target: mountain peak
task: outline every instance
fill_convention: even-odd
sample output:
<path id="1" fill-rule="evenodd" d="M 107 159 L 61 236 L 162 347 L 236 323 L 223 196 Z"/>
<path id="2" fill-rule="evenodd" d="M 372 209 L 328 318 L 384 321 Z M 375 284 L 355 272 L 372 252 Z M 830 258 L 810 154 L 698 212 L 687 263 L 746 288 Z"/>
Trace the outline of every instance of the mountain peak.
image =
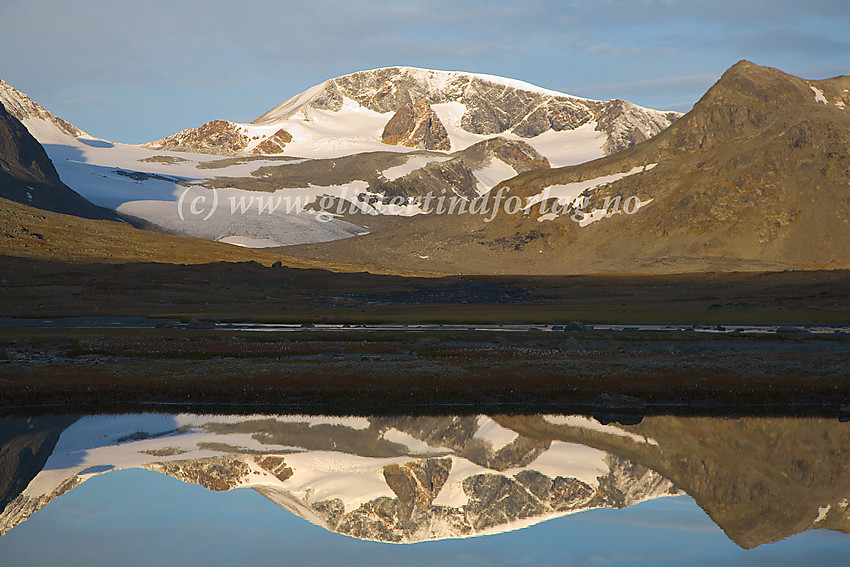
<path id="1" fill-rule="evenodd" d="M 8 83 L 0 79 L 0 102 L 12 116 L 23 122 L 29 119 L 39 119 L 51 122 L 63 133 L 74 138 L 87 135 L 86 133 L 72 124 L 52 114 L 25 94 L 13 87 Z"/>
<path id="2" fill-rule="evenodd" d="M 503 96 L 528 98 L 528 94 L 546 97 L 600 103 L 552 90 L 543 88 L 523 81 L 490 75 L 458 71 L 444 71 L 405 66 L 393 66 L 359 71 L 327 80 L 273 108 L 255 120 L 253 124 L 267 124 L 288 118 L 298 113 L 306 105 L 316 109 L 337 112 L 342 108 L 344 98 L 348 98 L 373 111 L 381 113 L 396 112 L 405 104 L 414 104 L 424 98 L 428 104 L 439 104 L 496 90 Z"/>
<path id="3" fill-rule="evenodd" d="M 53 164 L 42 146 L 31 134 L 23 123 L 6 109 L 4 104 L 0 104 L 0 197 L 37 208 L 95 219 L 113 219 L 111 212 L 94 205 L 65 185 L 61 180 Z"/>
<path id="4" fill-rule="evenodd" d="M 310 122 L 320 113 L 353 113 L 365 116 L 389 115 L 384 121 L 394 114 L 418 104 L 428 105 L 434 110 L 452 138 L 454 126 L 459 137 L 505 135 L 511 134 L 527 140 L 548 132 L 572 132 L 584 126 L 607 135 L 608 139 L 601 142 L 603 153 L 613 153 L 653 136 L 671 124 L 681 114 L 648 109 L 623 101 L 600 101 L 583 98 L 539 87 L 522 81 L 489 75 L 455 71 L 444 71 L 398 66 L 357 72 L 330 79 L 289 99 L 252 121 L 254 126 L 272 126 L 296 120 Z M 455 143 L 452 139 L 452 147 L 471 145 Z"/>
<path id="5" fill-rule="evenodd" d="M 563 92 L 541 87 L 525 81 L 489 74 L 455 70 L 440 70 L 407 66 L 390 66 L 355 72 L 335 79 L 361 74 L 370 74 L 399 73 L 421 77 L 430 77 L 445 80 L 461 77 L 504 86 L 518 90 L 541 93 L 553 96 L 562 96 L 584 100 L 592 100 L 568 94 Z"/>
<path id="6" fill-rule="evenodd" d="M 727 101 L 755 104 L 765 104 L 776 105 L 810 103 L 816 102 L 810 88 L 810 83 L 818 81 L 808 81 L 774 68 L 765 66 L 761 66 L 746 60 L 742 60 L 729 68 L 706 94 L 703 99 L 721 98 Z"/>
<path id="7" fill-rule="evenodd" d="M 771 67 L 761 66 L 743 59 L 729 68 L 695 105 L 693 109 L 664 134 L 664 138 L 673 146 L 682 149 L 708 148 L 738 138 L 749 132 L 753 134 L 771 124 L 791 124 L 806 120 L 823 119 L 828 121 L 837 116 L 821 116 L 847 112 L 846 108 L 850 103 L 850 95 L 842 90 L 850 85 L 850 77 L 838 77 L 821 81 L 803 79 Z"/>
<path id="8" fill-rule="evenodd" d="M 725 73 L 736 72 L 742 72 L 753 71 L 763 69 L 775 69 L 759 65 L 753 62 L 746 59 L 741 59 L 729 68 Z"/>
<path id="9" fill-rule="evenodd" d="M 328 158 L 370 151 L 387 151 L 390 145 L 444 151 L 465 149 L 490 137 L 499 136 L 527 140 L 556 165 L 572 165 L 614 153 L 658 134 L 679 117 L 681 113 L 652 110 L 622 100 L 600 101 L 582 98 L 536 86 L 519 80 L 459 71 L 444 71 L 402 66 L 394 66 L 356 72 L 326 80 L 281 103 L 248 124 L 229 123 L 229 129 L 239 136 L 238 148 L 207 136 L 203 127 L 184 131 L 165 139 L 148 143 L 143 147 L 212 153 L 245 154 L 269 153 L 295 156 Z M 289 134 L 286 143 L 264 144 L 269 135 L 281 130 Z"/>

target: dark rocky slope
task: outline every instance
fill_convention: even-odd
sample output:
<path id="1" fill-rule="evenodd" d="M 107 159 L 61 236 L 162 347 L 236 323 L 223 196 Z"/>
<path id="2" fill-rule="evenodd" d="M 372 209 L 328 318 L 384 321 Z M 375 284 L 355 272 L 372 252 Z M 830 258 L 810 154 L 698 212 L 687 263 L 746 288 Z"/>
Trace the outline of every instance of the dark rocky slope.
<path id="1" fill-rule="evenodd" d="M 42 209 L 93 219 L 115 219 L 114 213 L 93 204 L 62 183 L 51 161 L 42 147 L 19 120 L 13 116 L 0 103 L 0 197 Z"/>

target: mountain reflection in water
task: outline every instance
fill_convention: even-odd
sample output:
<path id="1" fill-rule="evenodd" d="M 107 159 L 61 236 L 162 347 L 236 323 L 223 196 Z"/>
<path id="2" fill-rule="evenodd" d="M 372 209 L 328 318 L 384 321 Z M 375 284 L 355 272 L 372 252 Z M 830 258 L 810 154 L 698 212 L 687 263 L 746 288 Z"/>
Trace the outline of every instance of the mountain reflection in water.
<path id="1" fill-rule="evenodd" d="M 567 514 L 598 508 L 622 508 L 648 500 L 688 493 L 737 546 L 751 548 L 814 528 L 850 532 L 850 450 L 850 424 L 828 419 L 647 417 L 637 425 L 603 425 L 589 417 L 544 415 L 525 416 L 324 417 L 320 416 L 212 416 L 146 414 L 113 416 L 14 418 L 0 420 L 0 533 L 5 534 L 53 500 L 93 477 L 128 468 L 148 469 L 219 492 L 248 486 L 286 510 L 328 530 L 358 538 L 383 542 L 405 543 L 507 532 Z"/>

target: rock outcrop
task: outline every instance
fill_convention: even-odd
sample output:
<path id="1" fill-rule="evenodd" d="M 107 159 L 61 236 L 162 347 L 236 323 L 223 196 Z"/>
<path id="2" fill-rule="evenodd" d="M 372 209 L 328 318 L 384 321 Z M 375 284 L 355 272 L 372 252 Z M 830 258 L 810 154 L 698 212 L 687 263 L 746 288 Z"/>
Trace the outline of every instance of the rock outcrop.
<path id="1" fill-rule="evenodd" d="M 420 509 L 427 510 L 440 492 L 449 476 L 452 465 L 452 460 L 448 458 L 437 458 L 417 461 L 412 461 L 403 465 L 388 465 L 383 468 L 383 475 L 388 485 L 402 503 L 415 506 Z"/>
<path id="2" fill-rule="evenodd" d="M 403 146 L 422 149 L 447 151 L 451 149 L 451 144 L 446 130 L 437 115 L 424 99 L 421 99 L 414 104 L 407 103 L 398 110 L 388 122 L 382 134 L 382 141 L 387 144 Z"/>
<path id="3" fill-rule="evenodd" d="M 287 145 L 293 138 L 291 134 L 284 129 L 278 129 L 275 133 L 265 137 L 255 136 L 249 137 L 246 128 L 239 124 L 225 120 L 213 120 L 198 127 L 184 130 L 163 139 L 143 144 L 145 148 L 157 150 L 202 153 L 221 155 L 243 155 L 247 153 L 257 155 L 272 155 L 282 153 Z"/>
<path id="4" fill-rule="evenodd" d="M 511 140 L 501 137 L 494 137 L 475 144 L 457 153 L 467 166 L 474 170 L 489 165 L 493 158 L 499 159 L 514 169 L 517 173 L 550 167 L 548 159 L 526 142 L 518 140 Z"/>
<path id="5" fill-rule="evenodd" d="M 261 155 L 274 154 L 278 154 L 283 152 L 287 143 L 291 142 L 293 138 L 290 133 L 283 129 L 279 129 L 272 135 L 262 141 L 253 149 L 253 153 Z"/>
<path id="6" fill-rule="evenodd" d="M 198 127 L 184 130 L 163 139 L 142 145 L 149 149 L 230 155 L 238 155 L 248 148 L 251 141 L 249 137 L 243 133 L 242 129 L 238 124 L 224 120 L 213 120 Z"/>
<path id="7" fill-rule="evenodd" d="M 678 113 L 654 113 L 626 101 L 615 99 L 610 102 L 597 118 L 596 130 L 608 133 L 608 139 L 605 144 L 604 150 L 607 156 L 616 153 L 654 136 L 671 124 L 678 117 Z"/>
<path id="8" fill-rule="evenodd" d="M 226 491 L 237 487 L 243 479 L 251 471 L 245 460 L 230 455 L 189 460 L 177 460 L 151 464 L 148 468 L 174 477 L 184 482 L 198 484 L 212 491 Z"/>

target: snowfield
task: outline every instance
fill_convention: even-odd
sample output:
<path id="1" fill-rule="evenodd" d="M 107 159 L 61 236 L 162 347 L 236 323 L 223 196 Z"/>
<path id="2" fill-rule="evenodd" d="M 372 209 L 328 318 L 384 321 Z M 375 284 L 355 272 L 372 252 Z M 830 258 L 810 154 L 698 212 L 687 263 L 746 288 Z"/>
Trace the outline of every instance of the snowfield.
<path id="1" fill-rule="evenodd" d="M 382 203 L 384 195 L 370 191 L 367 182 L 355 181 L 334 186 L 280 187 L 272 197 L 298 201 L 298 205 L 264 214 L 229 214 L 220 209 L 209 215 L 186 214 L 180 202 L 187 192 L 215 178 L 231 178 L 236 186 L 224 188 L 220 197 L 265 201 L 270 194 L 239 187 L 238 179 L 256 180 L 253 174 L 262 167 L 296 165 L 312 159 L 333 159 L 365 152 L 411 153 L 416 149 L 382 143 L 382 133 L 393 112 L 377 112 L 337 90 L 334 106 L 316 102 L 327 94 L 327 86 L 358 73 L 321 83 L 287 100 L 249 124 L 230 123 L 230 127 L 250 141 L 243 151 L 244 159 L 197 153 L 151 149 L 145 145 L 120 144 L 96 138 L 58 120 L 24 94 L 3 83 L 0 87 L 0 100 L 26 114 L 22 122 L 45 148 L 64 183 L 95 204 L 144 220 L 172 233 L 209 239 L 241 246 L 262 247 L 330 241 L 366 233 L 364 228 L 337 219 L 338 213 L 316 215 L 320 198 L 327 196 L 345 200 L 353 209 L 374 214 L 412 216 L 424 212 L 413 202 Z M 401 67 L 384 70 L 393 73 L 392 81 L 412 81 L 411 86 L 447 101 L 430 104 L 451 140 L 451 152 L 432 151 L 429 155 L 414 154 L 403 164 L 382 170 L 383 179 L 392 182 L 432 163 L 451 159 L 450 154 L 496 136 L 526 142 L 547 158 L 553 167 L 577 164 L 604 156 L 609 135 L 598 130 L 595 118 L 573 129 L 549 129 L 534 137 L 520 137 L 510 129 L 497 134 L 482 135 L 468 131 L 462 126 L 464 115 L 472 111 L 461 101 L 476 101 L 483 94 L 492 98 L 520 90 L 543 101 L 556 97 L 577 109 L 585 103 L 602 104 L 515 80 L 488 75 Z M 518 172 L 499 158 L 473 167 L 479 196 Z M 281 128 L 292 136 L 277 159 L 250 155 L 261 144 Z M 627 104 L 627 111 L 646 123 L 639 128 L 649 128 L 663 113 Z M 568 199 L 579 187 L 552 187 L 559 199 Z M 378 95 L 379 88 L 351 94 L 364 102 L 363 94 Z M 380 70 L 361 72 L 364 77 Z"/>

